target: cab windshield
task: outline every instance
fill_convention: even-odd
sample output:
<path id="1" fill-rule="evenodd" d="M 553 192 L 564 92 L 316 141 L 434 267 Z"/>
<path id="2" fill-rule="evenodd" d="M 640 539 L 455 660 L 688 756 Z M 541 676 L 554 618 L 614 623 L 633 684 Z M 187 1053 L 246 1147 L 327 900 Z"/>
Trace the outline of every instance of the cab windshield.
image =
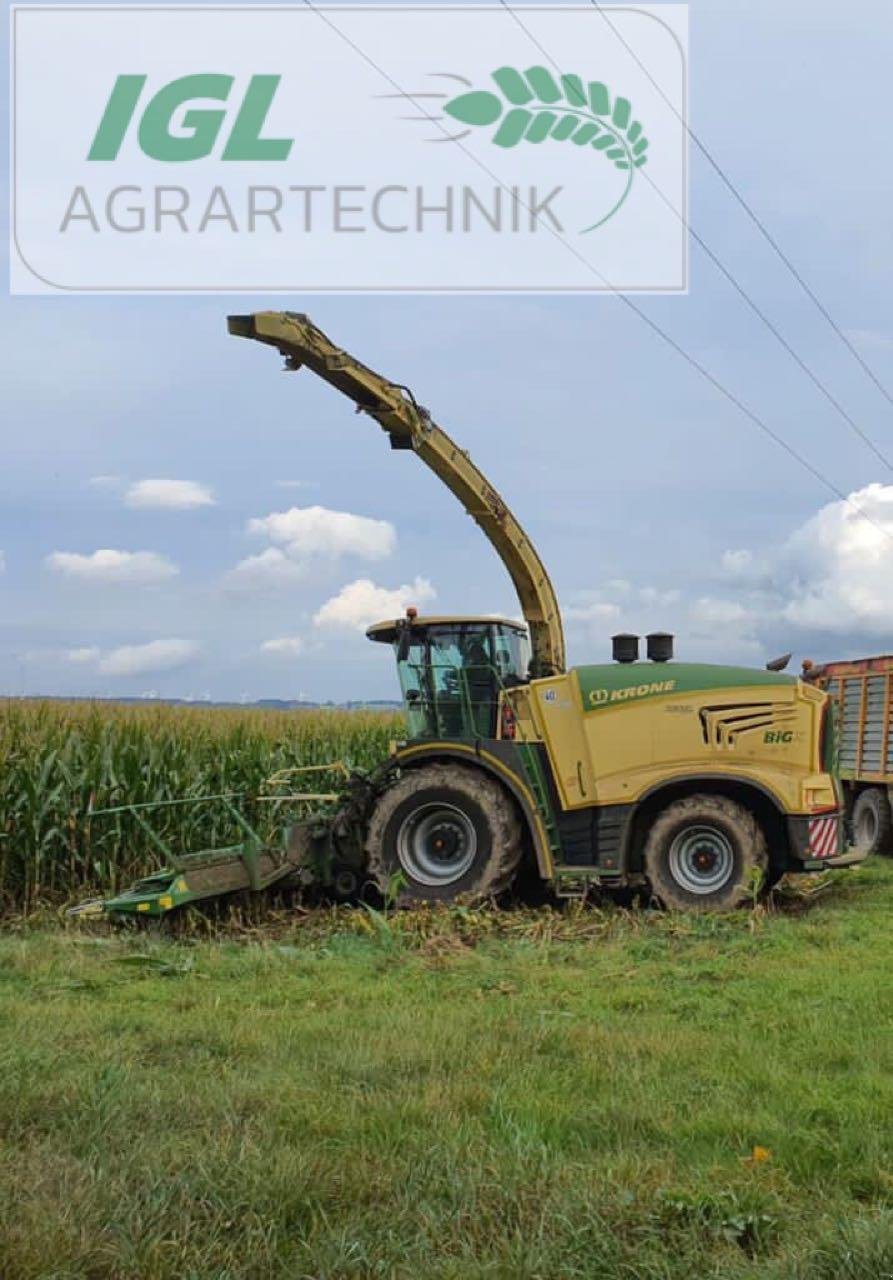
<path id="1" fill-rule="evenodd" d="M 406 660 L 398 662 L 399 679 L 407 712 L 409 737 L 460 737 L 464 738 L 495 737 L 499 690 L 526 681 L 528 662 L 526 632 L 505 624 L 477 623 L 437 624 L 415 630 Z"/>

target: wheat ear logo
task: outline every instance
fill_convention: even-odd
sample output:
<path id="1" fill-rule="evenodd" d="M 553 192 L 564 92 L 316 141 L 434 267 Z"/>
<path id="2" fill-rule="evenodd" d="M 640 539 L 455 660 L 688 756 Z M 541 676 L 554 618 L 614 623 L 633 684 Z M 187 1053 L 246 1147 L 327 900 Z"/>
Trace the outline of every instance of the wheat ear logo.
<path id="1" fill-rule="evenodd" d="M 633 118 L 630 100 L 612 94 L 602 81 L 585 81 L 577 74 L 562 74 L 556 79 L 545 67 L 532 67 L 523 72 L 504 66 L 490 75 L 498 91 L 474 89 L 447 100 L 442 109 L 456 121 L 474 128 L 495 127 L 491 140 L 494 145 L 508 149 L 524 143 L 567 142 L 583 150 L 598 152 L 627 176 L 621 196 L 605 215 L 581 230 L 583 234 L 598 229 L 619 211 L 630 193 L 636 171 L 647 162 L 648 139 L 644 136 L 642 124 Z M 469 129 L 455 138 L 467 136 Z"/>

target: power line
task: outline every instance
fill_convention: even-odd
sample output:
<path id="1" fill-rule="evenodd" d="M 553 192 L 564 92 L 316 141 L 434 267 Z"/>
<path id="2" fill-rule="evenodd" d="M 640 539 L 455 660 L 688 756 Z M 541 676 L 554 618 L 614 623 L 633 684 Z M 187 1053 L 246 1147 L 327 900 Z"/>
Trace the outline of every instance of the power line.
<path id="1" fill-rule="evenodd" d="M 780 245 L 699 136 L 691 127 L 611 20 L 598 0 L 589 1 L 600 15 L 686 130 L 687 134 L 736 201 L 802 289 L 819 311 L 834 332 L 888 403 L 893 407 L 893 396 L 836 321 Z"/>
<path id="2" fill-rule="evenodd" d="M 742 401 L 629 297 L 620 291 L 557 230 L 544 221 L 477 156 L 466 147 L 460 139 L 453 139 L 441 121 L 432 116 L 381 66 L 310 0 L 303 0 L 304 5 L 313 12 L 346 44 L 401 95 L 411 101 L 422 113 L 427 115 L 445 137 L 449 136 L 456 146 L 502 190 L 514 200 L 550 234 L 555 238 L 624 305 L 635 314 L 660 338 L 769 438 L 815 478 L 826 489 L 884 536 L 893 541 L 893 536 L 781 436 L 759 415 Z"/>
<path id="3" fill-rule="evenodd" d="M 724 277 L 852 430 L 887 469 L 893 471 L 893 464 L 877 446 L 816 373 L 799 354 L 731 271 L 658 186 L 644 167 L 639 171 L 665 205 L 674 215 Z M 555 60 L 506 0 L 500 0 L 501 5 L 557 72 L 561 76 L 561 69 Z M 684 121 L 683 117 L 677 112 L 679 119 Z"/>

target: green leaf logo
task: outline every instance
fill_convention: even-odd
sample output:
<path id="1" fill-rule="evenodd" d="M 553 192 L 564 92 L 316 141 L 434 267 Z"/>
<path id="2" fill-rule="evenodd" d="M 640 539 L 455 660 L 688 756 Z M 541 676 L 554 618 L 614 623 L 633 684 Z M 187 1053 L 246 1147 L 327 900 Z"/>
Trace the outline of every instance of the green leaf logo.
<path id="1" fill-rule="evenodd" d="M 608 213 L 582 232 L 593 231 L 614 216 L 628 197 L 636 170 L 647 163 L 648 140 L 639 121 L 633 118 L 630 101 L 619 96 L 613 98 L 607 86 L 599 81 L 584 82 L 579 75 L 565 74 L 556 79 L 546 67 L 534 66 L 523 72 L 504 66 L 491 74 L 499 93 L 488 90 L 474 90 L 452 98 L 443 108 L 448 115 L 465 125 L 481 128 L 497 125 L 491 140 L 494 145 L 508 149 L 521 143 L 566 142 L 601 153 L 627 176 L 623 194 Z"/>

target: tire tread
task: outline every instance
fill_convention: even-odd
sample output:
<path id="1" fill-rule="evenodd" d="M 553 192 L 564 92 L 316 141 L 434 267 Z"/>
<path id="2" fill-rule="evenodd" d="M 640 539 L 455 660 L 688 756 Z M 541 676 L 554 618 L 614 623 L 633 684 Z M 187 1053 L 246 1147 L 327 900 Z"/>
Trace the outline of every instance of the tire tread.
<path id="1" fill-rule="evenodd" d="M 442 762 L 409 769 L 379 797 L 369 822 L 365 844 L 368 875 L 382 894 L 387 895 L 393 872 L 385 845 L 385 834 L 388 823 L 398 807 L 414 795 L 431 789 L 453 787 L 471 796 L 485 813 L 491 829 L 492 856 L 479 870 L 476 883 L 458 895 L 463 901 L 475 903 L 500 896 L 510 887 L 518 868 L 522 853 L 521 825 L 515 804 L 503 786 L 478 769 Z M 397 895 L 397 905 L 409 905 L 427 899 L 421 891 L 405 887 Z"/>
<path id="2" fill-rule="evenodd" d="M 877 823 L 876 836 L 869 850 L 871 854 L 889 855 L 893 854 L 893 815 L 890 802 L 884 789 L 874 786 L 860 792 L 856 798 L 852 813 L 852 826 L 854 837 L 858 822 L 858 814 L 863 807 L 870 805 L 874 811 Z"/>
<path id="3" fill-rule="evenodd" d="M 710 794 L 697 794 L 675 801 L 657 815 L 648 832 L 644 853 L 645 870 L 653 893 L 665 907 L 676 910 L 712 912 L 733 910 L 749 897 L 752 873 L 758 870 L 765 880 L 769 862 L 767 842 L 763 830 L 753 813 L 725 796 Z M 667 868 L 664 856 L 666 841 L 673 830 L 687 817 L 704 821 L 711 813 L 736 830 L 743 864 L 736 882 L 727 886 L 721 893 L 699 901 L 696 895 L 688 893 L 672 879 Z"/>

